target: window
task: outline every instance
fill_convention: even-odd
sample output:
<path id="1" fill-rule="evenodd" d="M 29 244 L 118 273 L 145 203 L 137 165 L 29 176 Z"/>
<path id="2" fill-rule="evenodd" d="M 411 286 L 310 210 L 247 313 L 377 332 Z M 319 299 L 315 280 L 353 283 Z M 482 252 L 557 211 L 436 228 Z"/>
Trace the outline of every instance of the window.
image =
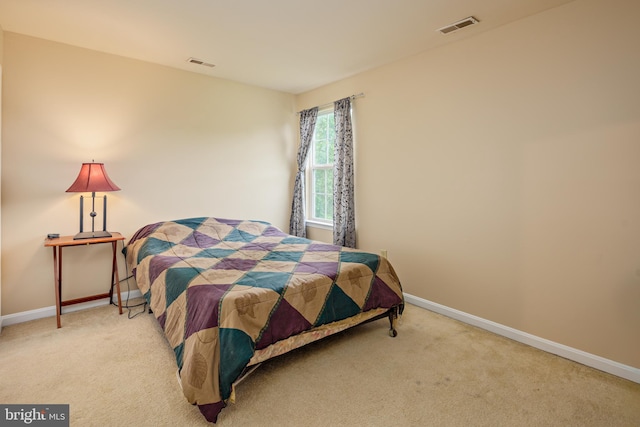
<path id="1" fill-rule="evenodd" d="M 333 224 L 333 176 L 334 154 L 335 128 L 333 109 L 318 112 L 313 138 L 308 158 L 307 177 L 308 186 L 307 193 L 307 220 L 329 225 Z"/>

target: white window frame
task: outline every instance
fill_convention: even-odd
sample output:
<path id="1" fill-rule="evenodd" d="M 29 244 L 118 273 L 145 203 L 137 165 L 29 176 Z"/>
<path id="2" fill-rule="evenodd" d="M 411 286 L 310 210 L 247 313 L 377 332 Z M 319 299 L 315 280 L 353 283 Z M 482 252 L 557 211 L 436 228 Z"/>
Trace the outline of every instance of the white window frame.
<path id="1" fill-rule="evenodd" d="M 320 218 L 316 218 L 314 215 L 315 211 L 315 195 L 313 191 L 313 174 L 314 170 L 329 170 L 333 171 L 334 165 L 319 165 L 314 167 L 313 164 L 315 145 L 315 128 L 314 131 L 314 136 L 312 140 L 307 159 L 307 164 L 305 180 L 308 185 L 305 186 L 305 206 L 306 210 L 305 217 L 305 223 L 318 228 L 333 230 L 333 220 L 328 220 Z M 333 114 L 334 110 L 332 107 L 318 111 L 318 117 L 325 115 Z"/>

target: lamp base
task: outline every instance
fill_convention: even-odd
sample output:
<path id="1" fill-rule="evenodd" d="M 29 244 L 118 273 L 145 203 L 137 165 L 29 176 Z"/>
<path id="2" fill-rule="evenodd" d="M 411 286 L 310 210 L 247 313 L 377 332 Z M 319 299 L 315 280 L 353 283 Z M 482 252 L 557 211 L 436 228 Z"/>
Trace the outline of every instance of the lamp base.
<path id="1" fill-rule="evenodd" d="M 86 239 L 99 238 L 108 237 L 112 237 L 112 234 L 106 231 L 93 231 L 91 232 L 81 232 L 75 235 L 73 239 L 75 240 Z"/>

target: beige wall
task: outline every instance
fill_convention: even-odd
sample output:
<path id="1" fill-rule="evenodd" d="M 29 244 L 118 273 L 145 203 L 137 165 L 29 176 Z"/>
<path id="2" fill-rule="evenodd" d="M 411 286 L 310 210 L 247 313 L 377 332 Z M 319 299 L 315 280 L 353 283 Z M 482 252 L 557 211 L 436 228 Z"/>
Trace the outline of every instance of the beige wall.
<path id="1" fill-rule="evenodd" d="M 0 182 L 1 180 L 1 162 L 2 140 L 2 80 L 3 82 L 2 75 L 3 53 L 4 35 L 4 31 L 0 25 Z M 0 264 L 0 330 L 2 327 L 2 276 L 1 261 Z M 0 209 L 0 254 L 1 252 L 2 233 L 1 220 L 1 207 Z M 0 190 L 0 201 L 1 199 L 1 188 Z"/>
<path id="2" fill-rule="evenodd" d="M 81 163 L 94 159 L 104 163 L 111 178 L 123 190 L 109 194 L 108 229 L 130 236 L 138 228 L 150 222 L 195 216 L 262 219 L 284 228 L 288 223 L 297 127 L 292 95 L 258 88 L 16 34 L 4 32 L 4 66 L 2 174 L 2 315 L 55 305 L 51 249 L 42 247 L 46 233 L 75 234 L 78 230 L 79 194 L 64 193 L 79 173 Z M 64 249 L 64 299 L 106 292 L 109 281 L 110 257 L 108 245 Z"/>
<path id="3" fill-rule="evenodd" d="M 356 197 L 358 246 L 371 251 L 387 250 L 407 293 L 631 366 L 640 367 L 640 112 L 640 28 L 634 21 L 640 14 L 640 2 L 620 0 L 580 0 L 460 42 L 382 67 L 298 96 L 298 110 L 362 92 L 366 97 L 354 100 L 356 128 Z"/>

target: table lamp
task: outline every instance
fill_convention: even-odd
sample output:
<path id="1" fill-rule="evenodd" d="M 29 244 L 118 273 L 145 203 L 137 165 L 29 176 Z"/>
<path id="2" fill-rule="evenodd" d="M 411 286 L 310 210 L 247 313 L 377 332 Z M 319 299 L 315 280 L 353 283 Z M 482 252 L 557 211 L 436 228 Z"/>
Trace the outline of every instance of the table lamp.
<path id="1" fill-rule="evenodd" d="M 91 192 L 92 194 L 91 229 L 90 233 L 83 230 L 83 219 L 84 215 L 83 210 L 84 196 L 80 195 L 80 232 L 74 236 L 74 240 L 104 237 L 111 237 L 111 233 L 106 231 L 107 213 L 107 196 L 104 194 L 103 211 L 103 231 L 95 231 L 94 221 L 96 216 L 95 207 L 95 192 L 117 191 L 121 189 L 111 181 L 107 174 L 103 163 L 96 163 L 92 161 L 91 163 L 83 163 L 78 176 L 75 181 L 65 192 Z"/>

